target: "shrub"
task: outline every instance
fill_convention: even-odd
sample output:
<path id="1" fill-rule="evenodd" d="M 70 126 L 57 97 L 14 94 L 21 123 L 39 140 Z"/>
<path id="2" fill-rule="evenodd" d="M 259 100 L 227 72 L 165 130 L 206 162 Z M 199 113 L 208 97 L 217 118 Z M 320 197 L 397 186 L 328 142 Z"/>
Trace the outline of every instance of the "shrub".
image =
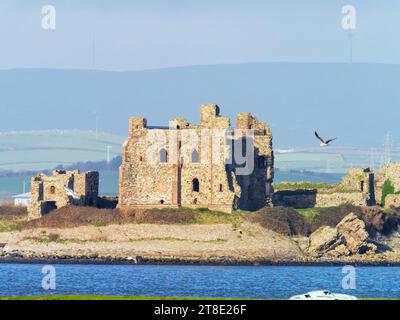
<path id="1" fill-rule="evenodd" d="M 293 236 L 297 235 L 308 236 L 310 228 L 304 217 L 295 210 L 291 208 L 276 207 L 274 208 L 264 208 L 254 213 L 243 216 L 251 222 L 258 223 L 265 228 L 287 236 Z"/>
<path id="2" fill-rule="evenodd" d="M 128 210 L 112 209 L 101 209 L 90 207 L 67 206 L 53 211 L 39 219 L 23 223 L 25 228 L 69 228 L 90 225 L 101 227 L 112 224 L 142 223 L 157 224 L 175 224 L 190 223 L 195 220 L 196 212 L 192 210 L 187 211 L 170 209 L 156 210 L 149 210 L 149 211 L 137 209 Z"/>
<path id="3" fill-rule="evenodd" d="M 310 226 L 311 230 L 309 231 L 313 232 L 322 226 L 327 226 L 334 227 L 347 215 L 352 212 L 358 216 L 362 216 L 362 209 L 359 207 L 351 205 L 344 205 L 340 206 L 334 207 L 319 208 L 315 208 L 319 213 L 315 213 L 310 221 Z"/>
<path id="4" fill-rule="evenodd" d="M 383 212 L 382 208 L 377 206 L 373 207 L 361 207 L 349 205 L 342 205 L 342 206 L 326 208 L 315 208 L 319 213 L 314 214 L 311 220 L 309 220 L 310 224 L 310 231 L 313 232 L 322 226 L 327 226 L 334 227 L 347 215 L 352 212 L 357 215 L 358 218 L 364 221 L 365 225 L 370 237 L 375 238 L 380 234 L 387 235 L 397 230 L 397 226 L 399 219 L 395 214 L 391 215 L 390 217 Z"/>
<path id="5" fill-rule="evenodd" d="M 51 242 L 56 242 L 60 239 L 60 235 L 58 234 L 52 233 L 48 235 L 48 240 Z"/>
<path id="6" fill-rule="evenodd" d="M 382 191 L 382 194 L 381 203 L 384 208 L 385 204 L 385 200 L 387 196 L 387 195 L 394 194 L 395 194 L 395 189 L 393 184 L 388 178 L 384 183 Z"/>
<path id="7" fill-rule="evenodd" d="M 25 207 L 16 206 L 12 205 L 2 205 L 4 206 L 0 206 L 0 217 L 20 217 L 26 215 L 27 215 L 27 208 Z"/>

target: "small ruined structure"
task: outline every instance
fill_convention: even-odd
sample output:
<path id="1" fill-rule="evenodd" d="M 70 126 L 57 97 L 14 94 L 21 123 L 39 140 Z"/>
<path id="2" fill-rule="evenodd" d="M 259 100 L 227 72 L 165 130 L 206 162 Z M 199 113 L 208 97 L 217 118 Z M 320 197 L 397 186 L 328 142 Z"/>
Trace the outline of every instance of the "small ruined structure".
<path id="1" fill-rule="evenodd" d="M 120 194 L 118 207 L 123 208 L 177 208 L 181 207 L 198 208 L 207 208 L 220 211 L 229 212 L 237 208 L 249 210 L 256 210 L 270 204 L 272 191 L 273 165 L 272 134 L 268 125 L 258 120 L 249 113 L 241 113 L 237 116 L 236 128 L 232 129 L 228 118 L 221 116 L 218 105 L 201 105 L 200 125 L 191 124 L 181 118 L 173 119 L 168 127 L 149 127 L 145 118 L 131 118 L 129 124 L 129 137 L 123 145 L 122 164 L 120 168 L 119 186 Z"/>
<path id="2" fill-rule="evenodd" d="M 36 219 L 49 212 L 55 209 L 69 205 L 90 206 L 96 206 L 98 198 L 99 178 L 99 173 L 94 171 L 93 172 L 81 173 L 78 170 L 74 171 L 64 171 L 56 170 L 50 175 L 40 174 L 31 178 L 31 200 L 28 209 L 28 213 L 29 219 Z"/>
<path id="3" fill-rule="evenodd" d="M 372 206 L 376 204 L 374 173 L 368 168 L 366 169 L 351 169 L 339 184 L 329 186 L 328 188 L 310 189 L 305 190 L 301 189 L 284 190 L 280 190 L 274 193 L 273 198 L 273 205 L 278 206 L 301 208 L 326 207 L 332 207 L 347 204 L 358 206 Z"/>
<path id="4" fill-rule="evenodd" d="M 344 177 L 339 185 L 339 190 L 342 190 L 346 192 L 361 193 L 363 198 L 365 201 L 364 205 L 371 206 L 376 205 L 376 195 L 375 188 L 376 190 L 375 181 L 375 175 L 373 171 L 369 168 L 363 169 L 359 168 L 355 168 L 349 170 L 348 174 Z"/>

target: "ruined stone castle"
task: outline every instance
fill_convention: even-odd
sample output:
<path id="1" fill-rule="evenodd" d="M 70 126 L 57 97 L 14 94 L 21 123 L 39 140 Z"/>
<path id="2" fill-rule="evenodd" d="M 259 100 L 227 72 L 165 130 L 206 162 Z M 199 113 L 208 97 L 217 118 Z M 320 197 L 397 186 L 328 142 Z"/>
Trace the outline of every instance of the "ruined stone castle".
<path id="1" fill-rule="evenodd" d="M 207 208 L 218 211 L 231 212 L 235 209 L 256 210 L 270 204 L 272 195 L 273 169 L 274 159 L 272 147 L 272 134 L 268 125 L 258 120 L 249 113 L 239 113 L 236 120 L 236 127 L 232 128 L 229 118 L 221 116 L 218 105 L 202 105 L 200 112 L 200 124 L 194 125 L 181 118 L 173 119 L 167 127 L 149 127 L 145 118 L 134 117 L 129 120 L 129 137 L 123 145 L 122 163 L 119 175 L 119 208 Z"/>
<path id="2" fill-rule="evenodd" d="M 98 198 L 99 178 L 99 172 L 93 172 L 81 173 L 77 170 L 73 171 L 64 171 L 56 170 L 50 175 L 40 174 L 31 178 L 31 201 L 28 208 L 29 219 L 34 219 L 39 218 L 43 215 L 55 209 L 69 205 L 88 206 L 96 206 Z"/>

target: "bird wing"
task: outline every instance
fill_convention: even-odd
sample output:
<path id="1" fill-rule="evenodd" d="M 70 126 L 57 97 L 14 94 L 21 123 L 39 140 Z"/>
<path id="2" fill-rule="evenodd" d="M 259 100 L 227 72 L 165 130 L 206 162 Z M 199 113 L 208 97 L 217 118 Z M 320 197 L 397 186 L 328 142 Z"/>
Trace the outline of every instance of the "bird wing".
<path id="1" fill-rule="evenodd" d="M 315 136 L 323 143 L 325 143 L 325 141 L 320 137 L 316 131 L 315 132 Z"/>
<path id="2" fill-rule="evenodd" d="M 338 139 L 336 138 L 332 139 L 331 139 L 325 142 L 328 144 L 333 141 Z"/>

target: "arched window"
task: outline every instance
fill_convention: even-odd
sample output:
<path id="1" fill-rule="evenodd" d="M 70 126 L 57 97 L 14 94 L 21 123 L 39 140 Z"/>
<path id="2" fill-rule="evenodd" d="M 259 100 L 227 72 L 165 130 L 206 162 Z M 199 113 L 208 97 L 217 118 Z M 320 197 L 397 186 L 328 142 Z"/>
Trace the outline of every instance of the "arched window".
<path id="1" fill-rule="evenodd" d="M 200 191 L 199 180 L 196 178 L 192 180 L 192 191 L 194 192 L 198 192 Z"/>
<path id="2" fill-rule="evenodd" d="M 167 163 L 168 161 L 168 154 L 167 150 L 163 148 L 163 149 L 160 150 L 160 163 Z"/>
<path id="3" fill-rule="evenodd" d="M 219 186 L 219 192 L 223 192 L 223 186 L 221 183 Z"/>
<path id="4" fill-rule="evenodd" d="M 195 150 L 192 152 L 191 159 L 192 163 L 198 163 L 199 161 L 199 155 L 197 150 Z"/>
<path id="5" fill-rule="evenodd" d="M 50 189 L 50 194 L 55 194 L 55 189 L 56 191 L 55 186 L 51 186 Z"/>

